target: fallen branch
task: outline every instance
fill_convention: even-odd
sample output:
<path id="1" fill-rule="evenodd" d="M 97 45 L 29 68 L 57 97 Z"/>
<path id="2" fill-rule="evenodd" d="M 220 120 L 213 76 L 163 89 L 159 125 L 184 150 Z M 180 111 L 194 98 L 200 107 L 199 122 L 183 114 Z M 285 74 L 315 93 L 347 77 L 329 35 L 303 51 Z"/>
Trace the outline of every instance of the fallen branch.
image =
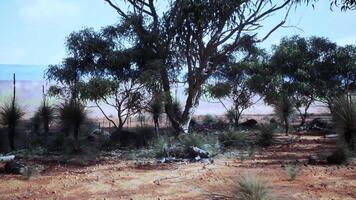
<path id="1" fill-rule="evenodd" d="M 11 155 L 7 156 L 1 156 L 0 158 L 0 162 L 6 162 L 11 161 L 15 159 L 15 155 Z"/>

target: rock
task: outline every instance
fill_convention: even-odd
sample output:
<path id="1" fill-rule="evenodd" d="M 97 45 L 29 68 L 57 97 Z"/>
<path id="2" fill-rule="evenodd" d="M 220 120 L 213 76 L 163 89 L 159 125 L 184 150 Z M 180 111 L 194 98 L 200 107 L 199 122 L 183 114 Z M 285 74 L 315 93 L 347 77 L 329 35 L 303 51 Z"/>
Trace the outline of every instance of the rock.
<path id="1" fill-rule="evenodd" d="M 209 157 L 209 152 L 206 151 L 197 147 L 192 147 L 192 151 L 196 154 L 195 157 L 200 157 L 199 161 L 201 158 L 209 158 L 210 156 Z"/>
<path id="2" fill-rule="evenodd" d="M 239 125 L 243 126 L 241 127 L 252 128 L 256 126 L 258 122 L 254 119 L 251 119 L 247 120 Z"/>
<path id="3" fill-rule="evenodd" d="M 4 169 L 6 173 L 17 174 L 21 174 L 21 172 L 25 169 L 25 165 L 17 161 L 13 161 L 15 160 L 8 162 L 7 162 L 4 167 Z"/>

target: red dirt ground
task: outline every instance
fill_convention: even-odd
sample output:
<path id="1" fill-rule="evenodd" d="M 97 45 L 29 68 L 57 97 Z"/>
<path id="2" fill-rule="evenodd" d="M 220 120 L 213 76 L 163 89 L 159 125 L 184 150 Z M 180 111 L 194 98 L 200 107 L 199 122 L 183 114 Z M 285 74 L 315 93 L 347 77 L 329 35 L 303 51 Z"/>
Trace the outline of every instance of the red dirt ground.
<path id="1" fill-rule="evenodd" d="M 0 199 L 8 200 L 13 199 L 133 199 L 219 199 L 230 199 L 236 189 L 236 180 L 243 174 L 248 173 L 257 175 L 269 183 L 271 193 L 275 199 L 330 199 L 356 199 L 356 164 L 351 164 L 347 166 L 311 165 L 301 164 L 301 171 L 296 180 L 288 181 L 286 173 L 282 165 L 288 162 L 296 162 L 305 163 L 310 154 L 316 154 L 323 149 L 329 150 L 334 141 L 317 136 L 301 136 L 295 143 L 288 145 L 276 145 L 259 151 L 251 158 L 242 162 L 238 159 L 217 158 L 213 164 L 191 163 L 157 164 L 153 161 L 146 165 L 138 165 L 131 161 L 107 161 L 87 167 L 62 166 L 54 165 L 29 180 L 17 175 L 8 175 L 0 174 Z M 280 141 L 287 140 L 281 136 Z"/>

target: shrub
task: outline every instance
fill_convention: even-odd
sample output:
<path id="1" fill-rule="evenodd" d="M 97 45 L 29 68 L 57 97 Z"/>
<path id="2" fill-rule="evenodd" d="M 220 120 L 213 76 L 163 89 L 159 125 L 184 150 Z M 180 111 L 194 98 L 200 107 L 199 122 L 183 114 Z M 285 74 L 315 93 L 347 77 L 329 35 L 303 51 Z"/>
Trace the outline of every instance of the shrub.
<path id="1" fill-rule="evenodd" d="M 257 144 L 264 147 L 269 146 L 273 143 L 274 138 L 274 134 L 276 127 L 274 124 L 261 124 L 259 128 L 259 132 L 257 136 Z"/>
<path id="2" fill-rule="evenodd" d="M 27 180 L 31 179 L 32 176 L 36 175 L 37 171 L 35 168 L 28 166 L 29 167 L 25 167 L 21 168 L 20 173 L 23 177 Z"/>
<path id="3" fill-rule="evenodd" d="M 8 137 L 10 146 L 13 151 L 15 148 L 14 139 L 15 135 L 16 127 L 21 119 L 24 115 L 25 114 L 22 109 L 18 104 L 16 100 L 13 101 L 9 103 L 6 103 L 2 106 L 0 108 L 0 123 L 3 125 L 7 126 L 8 132 Z"/>
<path id="4" fill-rule="evenodd" d="M 191 148 L 193 147 L 197 147 L 203 150 L 208 151 L 209 155 L 213 156 L 217 154 L 220 150 L 220 145 L 217 138 L 215 136 L 211 135 L 188 134 L 187 134 L 185 135 L 181 135 L 179 139 L 180 142 L 179 142 L 182 147 L 183 147 L 183 151 L 188 158 L 191 152 Z"/>
<path id="5" fill-rule="evenodd" d="M 117 130 L 112 133 L 110 139 L 110 146 L 125 147 L 134 147 L 138 148 L 142 147 L 147 146 L 152 143 L 152 142 L 155 138 L 156 134 L 154 129 L 149 127 L 139 127 L 129 131 L 127 130 Z"/>
<path id="6" fill-rule="evenodd" d="M 205 115 L 203 118 L 203 124 L 206 126 L 211 126 L 217 122 L 217 121 L 216 117 L 215 117 L 211 115 Z"/>
<path id="7" fill-rule="evenodd" d="M 58 109 L 59 113 L 59 117 L 62 130 L 66 133 L 67 137 L 72 130 L 73 132 L 74 137 L 77 141 L 78 140 L 80 128 L 81 126 L 87 118 L 87 114 L 85 108 L 86 107 L 79 102 L 75 100 L 70 100 L 69 102 L 65 102 L 60 105 Z"/>
<path id="8" fill-rule="evenodd" d="M 295 180 L 295 179 L 299 173 L 300 171 L 300 167 L 296 165 L 292 165 L 290 166 L 286 166 L 286 168 L 285 168 L 287 176 L 289 181 Z"/>
<path id="9" fill-rule="evenodd" d="M 254 175 L 248 174 L 247 174 L 238 179 L 238 186 L 237 191 L 235 197 L 239 200 L 263 200 L 270 199 L 268 195 L 269 191 L 267 184 L 265 181 L 259 178 Z"/>
<path id="10" fill-rule="evenodd" d="M 153 153 L 155 157 L 156 158 L 169 157 L 171 156 L 169 151 L 170 145 L 171 147 L 171 142 L 169 138 L 165 136 L 160 136 L 154 141 L 153 146 Z"/>
<path id="11" fill-rule="evenodd" d="M 246 134 L 242 132 L 230 130 L 229 131 L 223 132 L 219 137 L 220 144 L 225 147 L 241 147 L 246 145 L 247 144 L 246 139 Z"/>
<path id="12" fill-rule="evenodd" d="M 343 97 L 335 98 L 332 102 L 331 108 L 331 112 L 335 125 L 335 127 L 337 131 L 340 135 L 344 137 L 345 141 L 348 145 L 350 149 L 354 150 L 355 148 L 356 132 L 356 97 L 354 96 L 341 96 Z"/>
<path id="13" fill-rule="evenodd" d="M 347 163 L 348 160 L 351 155 L 351 153 L 348 149 L 348 148 L 343 145 L 338 145 L 337 147 L 327 158 L 328 163 L 333 164 L 343 164 Z"/>

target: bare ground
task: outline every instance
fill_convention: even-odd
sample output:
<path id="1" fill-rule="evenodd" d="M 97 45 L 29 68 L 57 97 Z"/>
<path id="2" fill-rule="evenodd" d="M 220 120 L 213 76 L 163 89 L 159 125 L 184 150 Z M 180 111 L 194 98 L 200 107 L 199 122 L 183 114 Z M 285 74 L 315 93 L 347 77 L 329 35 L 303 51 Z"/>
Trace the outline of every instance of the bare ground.
<path id="1" fill-rule="evenodd" d="M 8 200 L 14 199 L 146 199 L 230 199 L 236 190 L 236 180 L 245 173 L 256 174 L 268 182 L 272 194 L 275 199 L 356 199 L 356 165 L 352 164 L 345 166 L 334 166 L 322 164 L 316 165 L 305 165 L 309 154 L 317 154 L 321 151 L 328 151 L 334 143 L 333 139 L 326 139 L 319 136 L 302 136 L 291 144 L 281 144 L 260 150 L 251 158 L 242 162 L 236 158 L 216 158 L 213 164 L 191 163 L 157 164 L 153 161 L 149 163 L 139 165 L 133 161 L 106 161 L 86 167 L 51 165 L 39 175 L 32 177 L 29 181 L 18 175 L 10 175 L 0 174 L 0 199 Z M 288 182 L 285 170 L 282 166 L 289 162 L 299 162 L 302 170 L 295 180 Z M 281 142 L 286 141 L 286 137 L 278 137 Z"/>

